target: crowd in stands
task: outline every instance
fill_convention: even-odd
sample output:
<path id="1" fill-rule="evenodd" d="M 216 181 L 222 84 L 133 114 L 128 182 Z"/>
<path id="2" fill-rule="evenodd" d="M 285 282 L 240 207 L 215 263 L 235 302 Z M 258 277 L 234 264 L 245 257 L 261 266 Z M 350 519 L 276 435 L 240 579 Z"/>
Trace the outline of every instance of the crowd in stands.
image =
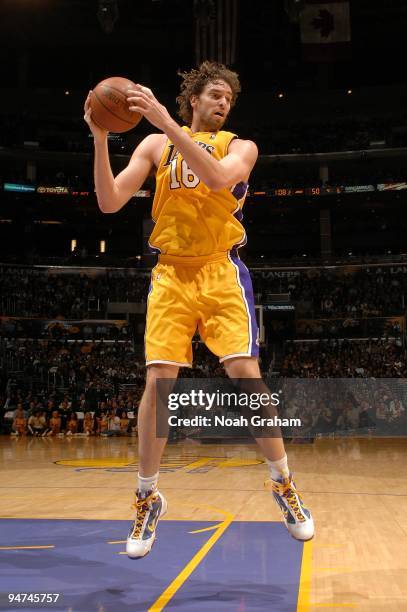
<path id="1" fill-rule="evenodd" d="M 338 318 L 316 319 L 300 319 L 296 321 L 295 328 L 291 325 L 283 337 L 285 339 L 325 339 L 364 338 L 368 337 L 375 338 L 387 337 L 399 340 L 404 330 L 404 317 L 390 318 L 375 317 L 362 319 L 348 318 L 336 319 Z M 289 331 L 291 335 L 287 334 Z"/>
<path id="2" fill-rule="evenodd" d="M 290 427 L 285 434 L 294 437 L 312 437 L 320 435 L 385 435 L 407 436 L 407 401 L 403 379 L 394 380 L 382 378 L 377 379 L 369 378 L 328 378 L 300 380 L 301 379 L 287 379 L 283 389 L 284 399 L 279 411 L 281 418 L 300 419 L 301 425 Z"/>
<path id="3" fill-rule="evenodd" d="M 288 293 L 297 310 L 296 321 L 284 321 L 291 336 L 270 335 L 285 345 L 279 373 L 283 378 L 312 380 L 329 379 L 407 379 L 406 351 L 402 341 L 407 275 L 404 266 L 372 267 L 341 272 L 323 269 L 290 270 L 253 269 L 252 274 L 257 303 L 271 303 L 274 293 Z M 50 437 L 58 435 L 119 435 L 135 433 L 137 412 L 145 381 L 145 368 L 141 347 L 134 345 L 133 340 L 97 340 L 93 337 L 70 341 L 60 338 L 45 340 L 12 337 L 3 332 L 0 355 L 4 378 L 0 387 L 1 429 L 14 434 Z M 89 315 L 96 300 L 103 314 L 107 300 L 140 302 L 146 300 L 150 273 L 146 270 L 124 269 L 58 273 L 54 270 L 2 265 L 0 269 L 1 314 L 5 322 L 8 315 L 27 317 L 62 317 L 80 319 Z M 398 423 L 403 431 L 407 400 L 393 394 L 354 407 L 351 400 L 337 404 L 331 399 L 307 406 L 292 403 L 285 407 L 291 415 L 303 413 L 305 430 L 326 432 L 330 429 L 346 430 L 370 426 L 374 429 L 378 419 L 389 431 Z M 181 370 L 181 377 L 225 377 L 224 367 L 197 341 L 193 342 L 195 368 Z M 270 355 L 263 347 L 260 362 L 263 375 L 271 374 Z M 288 336 L 296 341 L 283 342 Z"/>
<path id="4" fill-rule="evenodd" d="M 132 341 L 96 342 L 41 341 L 35 340 L 5 339 L 2 343 L 2 358 L 9 371 L 16 372 L 26 380 L 34 380 L 41 384 L 62 388 L 69 388 L 76 393 L 87 392 L 89 397 L 98 396 L 102 392 L 113 389 L 117 391 L 121 384 L 131 384 L 136 385 L 144 381 L 145 369 L 135 354 Z"/>
<path id="5" fill-rule="evenodd" d="M 135 432 L 137 411 L 145 379 L 145 366 L 134 354 L 132 342 L 97 343 L 71 343 L 67 342 L 7 339 L 2 342 L 2 361 L 9 372 L 2 401 L 2 426 L 5 431 L 10 430 L 16 434 L 41 435 L 45 436 L 83 434 L 87 435 L 98 434 L 114 435 Z"/>
<path id="6" fill-rule="evenodd" d="M 92 411 L 84 393 L 80 396 L 77 403 L 76 410 L 73 402 L 66 396 L 58 403 L 53 395 L 46 398 L 28 395 L 23 398 L 18 392 L 16 398 L 8 396 L 4 405 L 1 423 L 3 433 L 19 436 L 31 435 L 37 437 L 45 437 L 83 435 L 87 436 L 94 435 L 131 435 L 137 433 L 137 406 L 131 395 L 118 395 L 106 400 L 99 401 Z"/>
<path id="7" fill-rule="evenodd" d="M 84 434 L 118 435 L 135 432 L 138 406 L 143 392 L 146 372 L 143 358 L 136 355 L 131 342 L 74 342 L 7 339 L 2 341 L 2 359 L 9 372 L 4 394 L 0 399 L 2 411 L 0 415 L 0 429 L 18 435 L 37 435 L 46 436 Z M 183 368 L 181 376 L 186 377 L 214 377 L 225 376 L 224 370 L 217 359 L 198 342 L 194 342 L 194 354 L 197 359 L 193 369 Z"/>
<path id="8" fill-rule="evenodd" d="M 404 312 L 407 289 L 407 267 L 372 267 L 338 273 L 327 269 L 297 270 L 287 273 L 271 270 L 252 269 L 253 286 L 257 304 L 268 303 L 270 294 L 289 293 L 291 301 L 295 303 L 299 314 L 322 318 L 359 317 L 375 317 L 400 314 Z M 107 302 L 146 302 L 150 280 L 150 272 L 146 270 L 122 269 L 102 270 L 95 274 L 79 272 L 52 273 L 45 268 L 29 268 L 2 265 L 0 271 L 1 316 L 39 317 L 52 318 L 60 316 L 69 319 L 88 319 L 92 309 L 105 314 Z"/>
<path id="9" fill-rule="evenodd" d="M 143 358 L 135 355 L 131 345 L 97 343 L 93 344 L 41 341 L 7 340 L 3 357 L 10 360 L 12 354 L 19 371 L 10 372 L 1 399 L 1 430 L 16 435 L 52 436 L 91 435 L 121 435 L 135 433 L 138 406 L 144 389 L 145 369 Z M 305 382 L 360 380 L 366 384 L 383 379 L 396 379 L 402 381 L 407 377 L 406 350 L 398 341 L 386 339 L 361 341 L 288 342 L 279 377 L 300 385 Z M 292 436 L 367 428 L 374 430 L 379 422 L 381 432 L 399 426 L 398 432 L 407 431 L 405 388 L 401 387 L 401 393 L 384 394 L 360 398 L 357 404 L 332 391 L 316 392 L 306 400 L 292 389 L 285 396 L 286 401 L 282 408 L 281 417 L 302 419 L 301 429 L 288 432 Z M 225 377 L 225 371 L 216 358 L 200 343 L 194 342 L 195 365 L 192 369 L 182 368 L 180 377 L 211 378 Z M 263 375 L 270 375 L 269 363 L 263 352 L 261 362 Z"/>
<path id="10" fill-rule="evenodd" d="M 40 268 L 24 268 L 0 266 L 0 309 L 1 315 L 11 315 L 25 317 L 32 316 L 43 317 L 51 319 L 60 316 L 69 319 L 88 319 L 91 310 L 97 310 L 105 314 L 107 301 L 116 302 L 146 302 L 150 277 L 148 272 L 133 274 L 131 270 L 108 270 L 100 274 L 91 275 L 82 272 L 50 273 Z"/>
<path id="11" fill-rule="evenodd" d="M 314 342 L 287 342 L 281 374 L 286 377 L 317 378 L 335 377 L 344 378 L 403 378 L 407 376 L 406 348 L 401 345 L 400 341 L 382 338 L 374 340 L 356 341 L 325 340 Z"/>
<path id="12" fill-rule="evenodd" d="M 274 271 L 260 270 L 252 271 L 253 286 L 258 302 L 267 301 L 269 294 L 278 293 L 290 293 L 290 298 L 297 306 L 297 310 L 301 313 L 323 318 L 342 317 L 374 317 L 386 315 L 396 315 L 404 312 L 405 302 L 404 297 L 407 293 L 407 270 L 382 267 L 368 268 L 361 268 L 354 272 L 347 271 L 341 274 L 327 270 L 294 271 L 289 274 L 282 274 Z"/>

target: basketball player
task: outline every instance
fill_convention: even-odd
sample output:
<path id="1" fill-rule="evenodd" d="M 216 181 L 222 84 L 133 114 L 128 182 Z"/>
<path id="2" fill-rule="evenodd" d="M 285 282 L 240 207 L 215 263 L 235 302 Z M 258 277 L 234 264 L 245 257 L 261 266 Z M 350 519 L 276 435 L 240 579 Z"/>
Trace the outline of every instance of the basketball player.
<path id="1" fill-rule="evenodd" d="M 241 223 L 242 209 L 248 186 L 248 178 L 258 156 L 256 145 L 222 129 L 240 90 L 238 75 L 219 63 L 205 62 L 197 69 L 183 74 L 181 92 L 177 99 L 184 127 L 179 126 L 149 88 L 139 85 L 128 93 L 129 110 L 140 113 L 161 132 L 149 135 L 137 146 L 127 167 L 115 177 L 111 172 L 106 132 L 92 121 L 89 95 L 85 103 L 85 119 L 94 135 L 95 157 L 94 169 L 96 193 L 100 209 L 107 214 L 120 210 L 142 185 L 153 168 L 156 175 L 156 187 L 152 215 L 155 224 L 149 244 L 159 254 L 157 267 L 153 268 L 147 310 L 145 345 L 147 372 L 145 390 L 140 404 L 138 420 L 139 444 L 139 471 L 136 495 L 136 518 L 127 540 L 127 554 L 132 558 L 142 557 L 150 551 L 155 539 L 157 521 L 166 512 L 167 502 L 157 487 L 160 461 L 167 440 L 156 437 L 155 384 L 157 379 L 176 379 L 180 367 L 192 367 L 192 339 L 197 327 L 206 346 L 219 357 L 229 377 L 236 379 L 261 379 L 258 360 L 257 328 L 251 279 L 247 269 L 238 257 L 237 248 L 245 243 L 245 231 Z M 288 465 L 282 436 L 256 439 L 270 467 L 272 493 L 281 509 L 288 530 L 298 541 L 313 538 L 314 528 L 312 517 L 296 490 Z"/>

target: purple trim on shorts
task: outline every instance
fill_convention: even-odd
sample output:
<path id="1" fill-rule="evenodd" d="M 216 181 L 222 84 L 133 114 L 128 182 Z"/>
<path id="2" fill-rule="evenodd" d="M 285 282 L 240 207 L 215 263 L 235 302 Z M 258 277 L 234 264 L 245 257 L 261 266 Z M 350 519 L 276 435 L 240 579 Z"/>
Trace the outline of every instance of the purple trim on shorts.
<path id="1" fill-rule="evenodd" d="M 148 242 L 148 246 L 151 253 L 154 254 L 158 255 L 161 254 L 161 250 L 157 247 L 155 247 Z"/>
<path id="2" fill-rule="evenodd" d="M 245 232 L 241 242 L 237 244 L 233 245 L 232 249 L 231 250 L 231 254 L 233 254 L 233 256 L 236 256 L 238 252 L 238 249 L 246 245 L 247 241 L 247 236 L 246 232 Z"/>
<path id="3" fill-rule="evenodd" d="M 235 185 L 231 192 L 233 196 L 237 199 L 238 205 L 237 210 L 232 215 L 241 223 L 243 219 L 243 213 L 242 209 L 240 205 L 241 200 L 243 200 L 247 192 L 248 188 L 248 183 L 241 181 Z M 247 240 L 246 232 L 245 232 L 241 242 L 233 246 L 232 250 L 236 251 L 237 249 L 246 244 Z"/>
<path id="4" fill-rule="evenodd" d="M 248 187 L 248 183 L 243 181 L 240 182 L 236 184 L 231 192 L 234 197 L 239 201 L 244 197 L 247 191 Z"/>
<path id="5" fill-rule="evenodd" d="M 231 253 L 230 257 L 237 270 L 238 279 L 243 291 L 249 314 L 251 333 L 251 345 L 248 352 L 254 357 L 259 357 L 259 347 L 257 343 L 258 329 L 255 311 L 255 307 L 252 283 L 249 271 L 245 265 L 235 253 Z"/>
<path id="6" fill-rule="evenodd" d="M 243 217 L 243 212 L 241 208 L 239 208 L 234 214 L 233 216 L 240 222 L 242 221 Z"/>
<path id="7" fill-rule="evenodd" d="M 153 246 L 150 242 L 151 233 L 148 242 L 148 247 L 151 253 L 154 254 L 158 255 L 161 254 L 161 250 L 157 247 Z M 153 222 L 154 226 L 156 225 L 156 221 L 151 217 L 151 219 Z"/>
<path id="8" fill-rule="evenodd" d="M 236 184 L 231 192 L 234 197 L 236 198 L 239 203 L 245 197 L 248 187 L 248 183 L 243 181 Z M 240 222 L 242 221 L 243 217 L 243 213 L 240 204 L 237 210 L 233 213 L 235 218 Z"/>

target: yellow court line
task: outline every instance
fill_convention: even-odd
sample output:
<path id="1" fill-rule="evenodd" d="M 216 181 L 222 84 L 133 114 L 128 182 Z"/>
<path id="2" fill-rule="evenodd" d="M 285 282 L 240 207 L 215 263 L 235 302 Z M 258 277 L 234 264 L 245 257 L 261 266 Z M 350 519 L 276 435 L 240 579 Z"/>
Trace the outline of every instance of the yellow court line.
<path id="1" fill-rule="evenodd" d="M 147 612 L 161 612 L 167 604 L 192 573 L 232 522 L 234 517 L 231 513 L 224 513 L 230 516 L 220 523 L 216 531 L 188 563 L 184 568 L 152 605 Z"/>
<path id="2" fill-rule="evenodd" d="M 183 467 L 188 469 L 188 471 L 202 466 L 205 465 L 213 460 L 215 458 L 208 457 L 204 457 L 200 459 L 191 463 L 184 465 Z"/>
<path id="3" fill-rule="evenodd" d="M 310 612 L 310 602 L 312 557 L 313 545 L 312 540 L 304 542 L 301 566 L 299 590 L 297 604 L 297 612 Z"/>
<path id="4" fill-rule="evenodd" d="M 55 546 L 54 545 L 50 545 L 44 546 L 46 545 L 42 546 L 0 546 L 0 550 L 11 550 L 30 549 L 44 549 L 55 548 Z"/>
<path id="5" fill-rule="evenodd" d="M 217 529 L 222 523 L 218 523 L 218 524 L 205 528 L 192 531 L 188 532 L 189 534 L 193 534 L 200 533 Z"/>
<path id="6" fill-rule="evenodd" d="M 217 529 L 224 523 L 222 522 L 223 523 L 218 523 L 212 526 L 205 528 L 188 532 L 188 534 L 195 534 L 204 532 L 208 531 L 212 531 Z M 122 544 L 126 543 L 126 539 L 121 541 L 109 541 L 108 544 Z M 122 552 L 117 553 L 120 554 L 126 554 L 128 553 Z"/>

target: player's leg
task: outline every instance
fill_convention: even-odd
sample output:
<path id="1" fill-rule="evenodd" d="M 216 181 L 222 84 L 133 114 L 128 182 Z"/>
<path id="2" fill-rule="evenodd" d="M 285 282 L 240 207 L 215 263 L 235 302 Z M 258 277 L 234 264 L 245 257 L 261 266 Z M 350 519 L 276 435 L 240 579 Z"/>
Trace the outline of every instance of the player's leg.
<path id="1" fill-rule="evenodd" d="M 136 558 L 144 556 L 150 551 L 155 539 L 157 521 L 166 511 L 167 503 L 164 497 L 157 489 L 160 461 L 168 437 L 157 437 L 156 432 L 158 407 L 160 417 L 162 408 L 166 408 L 157 393 L 170 392 L 169 386 L 163 391 L 158 379 L 177 379 L 179 366 L 192 366 L 192 352 L 191 343 L 196 327 L 196 318 L 195 309 L 190 306 L 194 299 L 191 293 L 190 273 L 169 265 L 159 264 L 153 269 L 147 307 L 145 349 L 147 368 L 146 386 L 138 412 L 139 464 L 138 487 L 136 493 L 136 518 L 128 536 L 126 549 L 129 557 Z M 165 420 L 159 424 L 164 426 L 169 423 Z"/>
<path id="2" fill-rule="evenodd" d="M 229 253 L 227 261 L 214 265 L 206 266 L 201 283 L 202 303 L 200 310 L 202 315 L 199 327 L 201 336 L 208 348 L 217 355 L 224 364 L 227 374 L 233 379 L 252 379 L 259 388 L 255 391 L 270 393 L 261 377 L 257 359 L 259 354 L 258 337 L 258 329 L 255 314 L 253 290 L 249 271 L 239 258 Z M 313 525 L 310 513 L 304 506 L 297 492 L 288 467 L 281 431 L 277 427 L 270 438 L 265 437 L 256 439 L 268 463 L 271 474 L 271 486 L 274 497 L 282 510 L 287 528 L 294 537 L 303 540 L 311 538 L 313 534 Z"/>
<path id="3" fill-rule="evenodd" d="M 310 510 L 306 508 L 293 480 L 293 476 L 289 469 L 283 439 L 279 427 L 274 427 L 273 432 L 273 437 L 255 437 L 257 443 L 261 449 L 267 461 L 270 471 L 270 480 L 266 483 L 270 488 L 275 499 L 282 511 L 287 529 L 294 538 L 301 540 L 310 540 L 314 534 L 314 525 Z M 240 385 L 242 392 L 265 393 L 271 393 L 262 379 L 257 359 L 242 357 L 224 360 L 224 367 L 229 377 L 233 379 L 251 379 L 255 384 Z M 277 416 L 277 411 L 270 406 L 271 416 Z"/>
<path id="4" fill-rule="evenodd" d="M 232 358 L 224 360 L 223 365 L 228 376 L 233 379 L 252 379 L 258 382 L 254 385 L 249 384 L 246 389 L 244 385 L 240 387 L 242 392 L 271 393 L 262 379 L 257 358 L 248 358 L 242 357 L 240 358 Z M 286 453 L 280 428 L 276 426 L 273 437 L 263 437 L 255 438 L 265 457 L 270 462 L 281 463 L 281 471 L 278 473 L 274 472 L 275 477 L 288 476 L 288 471 L 282 461 L 286 458 Z M 269 408 L 274 412 L 273 416 L 278 415 L 273 406 Z"/>
<path id="5" fill-rule="evenodd" d="M 257 379 L 263 385 L 257 359 L 259 354 L 258 329 L 255 313 L 254 300 L 251 278 L 248 270 L 242 261 L 236 256 L 229 255 L 223 263 L 206 267 L 205 276 L 203 283 L 205 302 L 211 304 L 210 308 L 201 307 L 202 317 L 199 326 L 201 337 L 210 350 L 216 354 L 224 364 L 227 374 L 232 378 L 246 378 Z M 267 459 L 275 462 L 280 461 L 286 456 L 281 433 L 274 438 L 260 440 L 259 445 Z M 209 303 L 208 296 L 212 299 Z"/>
<path id="6" fill-rule="evenodd" d="M 179 367 L 167 364 L 151 364 L 147 369 L 146 386 L 139 406 L 138 415 L 138 441 L 139 463 L 139 474 L 143 479 L 150 478 L 158 472 L 163 451 L 167 442 L 167 437 L 157 437 L 156 433 L 157 419 L 157 379 L 171 379 L 175 381 L 178 375 Z"/>
<path id="7" fill-rule="evenodd" d="M 167 379 L 176 380 L 178 373 L 178 366 L 166 364 L 154 364 L 147 367 L 146 385 L 140 404 L 138 414 L 138 442 L 139 461 L 138 484 L 135 496 L 135 502 L 136 516 L 127 538 L 126 551 L 130 558 L 139 558 L 145 556 L 151 549 L 156 537 L 156 525 L 158 521 L 165 513 L 167 509 L 166 499 L 158 489 L 159 467 L 164 449 L 167 442 L 167 437 L 157 437 L 157 379 Z"/>

